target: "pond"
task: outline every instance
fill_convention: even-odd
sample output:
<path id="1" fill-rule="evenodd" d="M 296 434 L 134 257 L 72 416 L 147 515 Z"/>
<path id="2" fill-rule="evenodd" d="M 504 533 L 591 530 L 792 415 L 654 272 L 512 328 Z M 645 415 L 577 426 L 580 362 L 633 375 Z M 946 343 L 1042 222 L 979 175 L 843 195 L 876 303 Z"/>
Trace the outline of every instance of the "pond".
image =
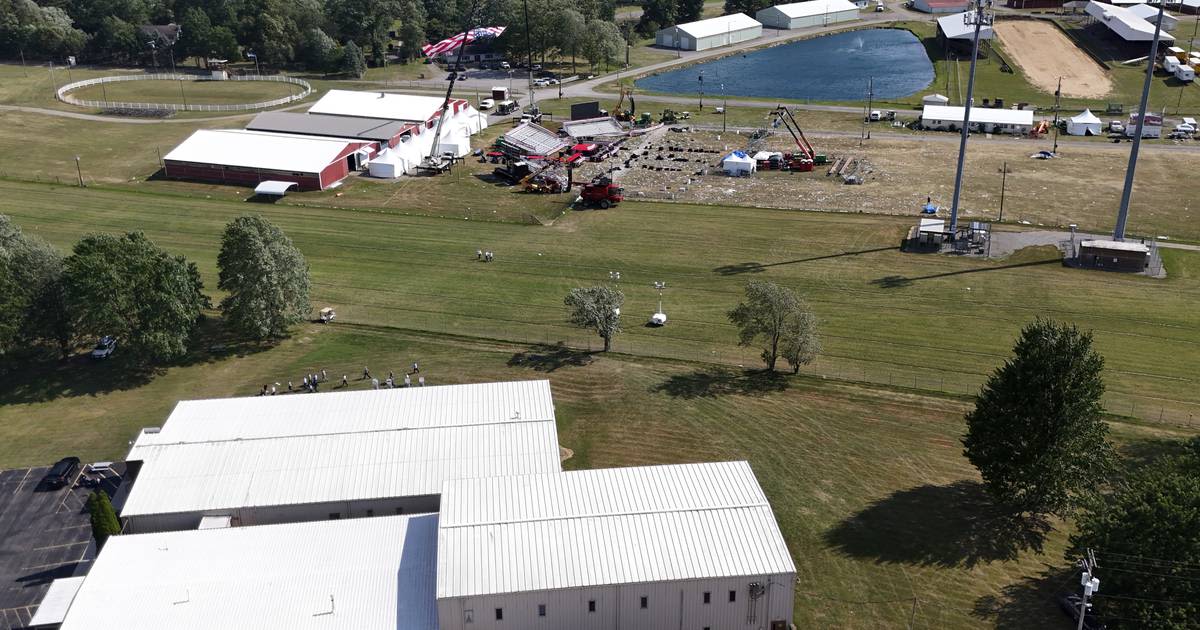
<path id="1" fill-rule="evenodd" d="M 876 99 L 907 97 L 925 88 L 934 80 L 934 69 L 922 43 L 909 31 L 898 29 L 866 29 L 828 35 L 731 56 L 681 69 L 642 78 L 635 82 L 636 88 L 652 92 L 697 94 L 702 83 L 697 79 L 703 71 L 703 92 L 715 99 L 720 97 L 722 83 L 727 96 L 737 96 L 826 101 L 866 100 L 868 79 L 874 77 L 873 91 Z"/>

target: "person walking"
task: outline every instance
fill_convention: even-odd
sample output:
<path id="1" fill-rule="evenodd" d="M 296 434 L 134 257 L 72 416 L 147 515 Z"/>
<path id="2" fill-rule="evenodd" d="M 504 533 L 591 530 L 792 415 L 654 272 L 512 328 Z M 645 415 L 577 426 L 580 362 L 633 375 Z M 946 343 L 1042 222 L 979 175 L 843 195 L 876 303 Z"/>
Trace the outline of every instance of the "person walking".
<path id="1" fill-rule="evenodd" d="M 425 380 L 423 376 L 418 377 L 418 382 L 419 386 L 423 387 L 425 384 Z"/>
<path id="2" fill-rule="evenodd" d="M 371 379 L 371 376 L 368 367 L 364 366 L 361 380 L 364 380 Z"/>
<path id="3" fill-rule="evenodd" d="M 412 373 L 419 373 L 420 371 L 419 366 L 417 362 L 412 363 Z"/>
<path id="4" fill-rule="evenodd" d="M 293 382 L 289 380 L 287 384 L 289 394 L 294 392 Z"/>
<path id="5" fill-rule="evenodd" d="M 321 369 L 321 380 L 324 381 L 328 381 L 327 372 L 325 369 Z"/>
<path id="6" fill-rule="evenodd" d="M 405 387 L 411 387 L 411 382 L 410 375 L 406 374 L 404 377 L 404 381 Z"/>
<path id="7" fill-rule="evenodd" d="M 280 383 L 276 383 L 271 386 L 271 395 L 273 396 L 277 394 L 277 388 L 279 384 Z"/>
<path id="8" fill-rule="evenodd" d="M 379 388 L 379 383 L 378 379 L 372 378 L 371 381 L 373 389 L 378 390 Z"/>
<path id="9" fill-rule="evenodd" d="M 347 375 L 343 374 L 341 385 L 342 388 L 346 388 L 348 385 Z"/>

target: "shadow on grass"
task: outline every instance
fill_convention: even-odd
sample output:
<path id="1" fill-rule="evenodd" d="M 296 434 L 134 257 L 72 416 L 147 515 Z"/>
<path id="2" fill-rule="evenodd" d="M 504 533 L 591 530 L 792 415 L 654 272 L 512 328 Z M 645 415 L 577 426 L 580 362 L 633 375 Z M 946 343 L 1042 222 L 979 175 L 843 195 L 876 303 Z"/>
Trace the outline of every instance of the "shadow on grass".
<path id="1" fill-rule="evenodd" d="M 896 275 L 882 277 L 871 281 L 873 285 L 887 289 L 909 286 L 918 281 L 934 279 L 970 274 L 1052 264 L 1062 265 L 1061 258 L 1047 259 L 1006 265 L 976 268 L 915 277 L 908 277 Z"/>
<path id="2" fill-rule="evenodd" d="M 949 485 L 925 485 L 899 491 L 873 504 L 858 514 L 844 521 L 826 533 L 826 542 L 849 556 L 876 560 L 883 563 L 898 563 L 945 567 L 973 567 L 979 563 L 1013 560 L 1023 551 L 1041 552 L 1046 535 L 1052 530 L 1050 522 L 1042 518 L 1011 514 L 997 508 L 986 494 L 981 483 L 970 481 L 960 481 Z"/>
<path id="3" fill-rule="evenodd" d="M 653 387 L 651 391 L 665 393 L 672 397 L 688 399 L 714 397 L 728 395 L 758 395 L 782 391 L 787 389 L 789 385 L 788 377 L 778 372 L 762 370 L 737 370 L 721 367 L 713 367 L 673 376 Z"/>
<path id="4" fill-rule="evenodd" d="M 1077 590 L 1071 587 L 1078 584 L 1078 571 L 1072 567 L 1057 567 L 1043 564 L 1040 574 L 1003 586 L 998 595 L 985 595 L 977 599 L 973 607 L 972 616 L 986 621 L 989 627 L 993 626 L 999 630 L 1022 630 L 1035 627 L 1050 627 L 1073 628 L 1069 618 L 1059 607 L 1057 599 L 1060 595 Z"/>
<path id="5" fill-rule="evenodd" d="M 761 273 L 772 267 L 790 265 L 836 258 L 888 251 L 898 250 L 898 247 L 891 246 L 870 249 L 846 252 L 773 263 L 747 262 L 726 265 L 714 268 L 713 272 L 722 275 L 738 275 L 748 273 Z"/>
<path id="6" fill-rule="evenodd" d="M 565 367 L 581 367 L 590 364 L 593 360 L 591 352 L 575 350 L 567 347 L 561 342 L 554 345 L 538 345 L 527 351 L 516 353 L 506 362 L 509 367 L 524 367 L 543 372 L 552 372 Z"/>
<path id="7" fill-rule="evenodd" d="M 40 349 L 14 359 L 10 369 L 3 376 L 3 386 L 0 390 L 0 405 L 46 402 L 61 398 L 96 395 L 139 388 L 151 382 L 154 378 L 172 367 L 183 367 L 216 362 L 232 356 L 241 357 L 273 348 L 275 343 L 248 341 L 240 338 L 227 330 L 220 319 L 204 318 L 190 342 L 188 353 L 176 360 L 156 365 L 145 365 L 132 361 L 119 344 L 112 358 L 103 360 L 90 359 L 90 347 L 61 361 L 56 352 Z"/>

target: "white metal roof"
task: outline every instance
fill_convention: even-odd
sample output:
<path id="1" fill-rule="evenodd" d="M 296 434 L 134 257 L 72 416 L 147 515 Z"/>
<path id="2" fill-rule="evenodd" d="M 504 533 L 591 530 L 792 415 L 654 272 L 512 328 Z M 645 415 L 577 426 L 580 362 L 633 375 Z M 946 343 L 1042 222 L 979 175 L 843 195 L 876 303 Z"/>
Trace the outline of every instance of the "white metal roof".
<path id="1" fill-rule="evenodd" d="M 437 515 L 379 517 L 265 526 L 117 536 L 110 538 L 83 583 L 63 623 L 62 630 L 94 630 L 101 627 L 128 630 L 210 630 L 216 628 L 253 628 L 257 630 L 437 630 L 436 602 L 434 597 Z"/>
<path id="2" fill-rule="evenodd" d="M 1034 110 L 1022 110 L 976 107 L 971 108 L 971 123 L 1022 125 L 1032 125 Z M 953 121 L 961 123 L 964 118 L 964 107 L 935 105 L 925 104 L 923 110 L 922 119 L 927 120 Z"/>
<path id="3" fill-rule="evenodd" d="M 975 25 L 965 23 L 968 16 L 974 16 L 974 10 L 946 15 L 936 19 L 942 32 L 947 38 L 973 40 Z M 980 40 L 992 39 L 994 33 L 991 25 L 983 25 L 980 29 Z"/>
<path id="4" fill-rule="evenodd" d="M 1101 119 L 1094 115 L 1089 109 L 1085 109 L 1083 112 L 1069 119 L 1070 122 L 1082 124 L 1098 124 L 1102 122 Z"/>
<path id="5" fill-rule="evenodd" d="M 284 196 L 290 188 L 298 186 L 298 184 L 294 182 L 271 180 L 260 182 L 256 187 L 254 192 L 259 195 Z"/>
<path id="6" fill-rule="evenodd" d="M 29 624 L 30 627 L 48 626 L 62 623 L 77 593 L 85 578 L 82 576 L 77 577 L 61 578 L 53 580 L 38 607 Z"/>
<path id="7" fill-rule="evenodd" d="M 444 101 L 444 97 L 422 95 L 340 90 L 330 90 L 307 111 L 311 114 L 323 114 L 406 121 L 421 123 L 434 118 L 440 110 Z M 454 99 L 451 113 L 466 102 L 461 99 Z"/>
<path id="8" fill-rule="evenodd" d="M 214 130 L 199 130 L 195 132 L 165 156 L 164 160 L 310 173 L 318 173 L 337 159 L 350 143 L 364 144 L 359 140 L 228 129 Z"/>
<path id="9" fill-rule="evenodd" d="M 1155 24 L 1140 17 L 1126 8 L 1098 2 L 1091 0 L 1085 8 L 1085 12 L 1096 18 L 1115 33 L 1127 41 L 1152 41 L 1155 30 Z M 1160 40 L 1165 41 L 1173 41 L 1174 37 L 1164 29 L 1160 33 Z"/>
<path id="10" fill-rule="evenodd" d="M 556 472 L 561 470 L 553 404 L 548 380 L 190 401 L 180 402 L 160 431 L 141 433 L 126 459 L 144 462 L 121 512 L 125 516 L 358 499 L 438 494 L 444 480 L 462 477 Z"/>
<path id="11" fill-rule="evenodd" d="M 747 462 L 730 462 L 563 472 L 530 476 L 450 481 L 443 490 L 442 521 L 439 531 L 438 598 L 445 598 L 602 585 L 722 577 L 792 573 L 796 570 L 770 507 Z"/>
<path id="12" fill-rule="evenodd" d="M 1149 4 L 1136 4 L 1126 8 L 1126 10 L 1135 15 L 1144 19 L 1152 25 L 1158 18 L 1159 11 L 1158 7 L 1147 5 Z M 1178 24 L 1178 17 L 1164 11 L 1162 25 L 1163 29 L 1175 28 Z"/>
<path id="13" fill-rule="evenodd" d="M 807 1 L 776 5 L 763 10 L 775 9 L 782 13 L 789 18 L 806 17 L 846 11 L 858 11 L 858 7 L 847 0 L 805 0 Z"/>
<path id="14" fill-rule="evenodd" d="M 1085 247 L 1102 249 L 1149 253 L 1149 247 L 1141 243 L 1133 242 L 1106 240 L 1086 240 L 1081 242 L 1081 247 Z"/>
<path id="15" fill-rule="evenodd" d="M 694 22 L 677 25 L 676 28 L 694 38 L 700 38 L 757 27 L 761 27 L 761 23 L 747 15 L 743 13 L 735 13 L 735 14 L 720 16 Z"/>

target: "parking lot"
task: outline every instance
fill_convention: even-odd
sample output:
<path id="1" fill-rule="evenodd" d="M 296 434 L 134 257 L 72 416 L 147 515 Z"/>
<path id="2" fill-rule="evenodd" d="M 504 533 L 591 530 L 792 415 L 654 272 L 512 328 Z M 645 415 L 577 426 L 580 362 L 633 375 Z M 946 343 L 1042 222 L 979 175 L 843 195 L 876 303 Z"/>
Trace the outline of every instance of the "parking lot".
<path id="1" fill-rule="evenodd" d="M 89 517 L 84 507 L 89 489 L 73 487 L 74 483 L 57 490 L 45 490 L 40 483 L 50 467 L 33 468 L 0 471 L 0 630 L 13 630 L 25 628 L 50 583 L 55 579 L 83 573 L 94 556 L 94 550 L 90 549 L 91 534 Z"/>

